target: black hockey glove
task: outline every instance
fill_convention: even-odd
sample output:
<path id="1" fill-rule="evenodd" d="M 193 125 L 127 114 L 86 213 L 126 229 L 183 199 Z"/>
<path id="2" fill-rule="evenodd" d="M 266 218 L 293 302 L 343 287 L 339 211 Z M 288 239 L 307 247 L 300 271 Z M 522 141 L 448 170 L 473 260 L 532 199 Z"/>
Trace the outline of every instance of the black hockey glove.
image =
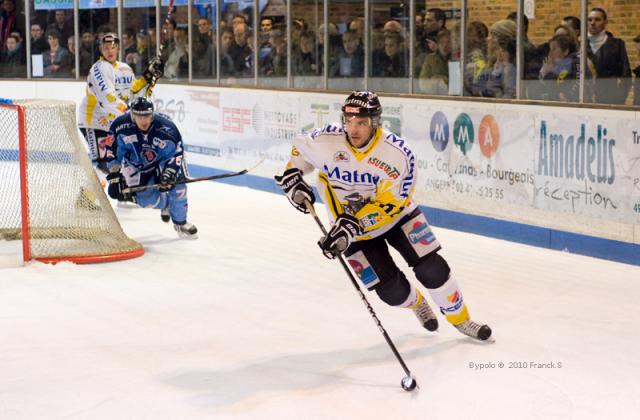
<path id="1" fill-rule="evenodd" d="M 132 194 L 128 193 L 123 193 L 123 191 L 127 186 L 124 178 L 120 172 L 113 172 L 108 174 L 106 178 L 108 182 L 108 195 L 113 199 L 121 201 L 133 201 Z"/>
<path id="2" fill-rule="evenodd" d="M 309 213 L 304 203 L 306 199 L 313 205 L 315 201 L 315 197 L 311 187 L 305 182 L 302 176 L 302 172 L 297 168 L 289 168 L 280 176 L 274 176 L 276 182 L 285 193 L 288 199 L 296 209 L 304 213 Z"/>
<path id="3" fill-rule="evenodd" d="M 163 76 L 164 72 L 164 63 L 160 57 L 155 57 L 149 64 L 143 73 L 143 78 L 149 83 L 153 83 Z"/>
<path id="4" fill-rule="evenodd" d="M 346 250 L 354 238 L 362 233 L 362 231 L 357 218 L 349 214 L 346 213 L 341 215 L 337 218 L 335 223 L 329 231 L 318 243 L 324 254 L 327 258 L 332 259 L 336 257 Z"/>
<path id="5" fill-rule="evenodd" d="M 169 191 L 174 188 L 177 176 L 177 172 L 174 168 L 166 167 L 162 172 L 160 180 L 160 184 L 161 184 L 158 188 L 159 191 L 164 192 Z"/>

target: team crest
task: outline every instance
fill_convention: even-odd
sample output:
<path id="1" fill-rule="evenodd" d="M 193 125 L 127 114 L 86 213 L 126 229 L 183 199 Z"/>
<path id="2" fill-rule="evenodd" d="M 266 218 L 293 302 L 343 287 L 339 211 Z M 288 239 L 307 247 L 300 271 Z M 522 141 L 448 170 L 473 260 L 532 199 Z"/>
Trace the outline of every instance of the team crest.
<path id="1" fill-rule="evenodd" d="M 145 159 L 147 162 L 151 162 L 155 161 L 157 155 L 156 152 L 150 149 L 146 149 L 142 151 L 142 154 Z"/>
<path id="2" fill-rule="evenodd" d="M 344 151 L 338 151 L 334 156 L 334 162 L 349 162 L 350 159 L 348 154 Z"/>

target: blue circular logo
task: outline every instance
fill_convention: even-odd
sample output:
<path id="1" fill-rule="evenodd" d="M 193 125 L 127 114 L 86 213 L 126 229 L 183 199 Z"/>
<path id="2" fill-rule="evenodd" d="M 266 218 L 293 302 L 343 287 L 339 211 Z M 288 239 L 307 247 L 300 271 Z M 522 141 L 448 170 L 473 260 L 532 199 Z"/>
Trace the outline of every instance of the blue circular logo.
<path id="1" fill-rule="evenodd" d="M 441 152 L 445 150 L 448 144 L 449 138 L 449 127 L 447 119 L 443 112 L 437 111 L 433 116 L 431 121 L 430 130 L 430 137 L 432 145 L 436 151 Z"/>

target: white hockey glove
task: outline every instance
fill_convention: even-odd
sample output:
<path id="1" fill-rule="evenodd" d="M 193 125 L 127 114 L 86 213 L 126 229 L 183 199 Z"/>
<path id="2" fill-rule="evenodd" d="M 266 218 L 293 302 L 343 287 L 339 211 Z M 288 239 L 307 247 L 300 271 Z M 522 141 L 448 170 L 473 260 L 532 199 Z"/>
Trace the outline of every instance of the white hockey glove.
<path id="1" fill-rule="evenodd" d="M 304 213 L 309 213 L 305 205 L 305 200 L 309 201 L 309 203 L 313 205 L 315 201 L 315 197 L 311 187 L 305 182 L 302 176 L 302 172 L 297 168 L 289 168 L 280 176 L 274 176 L 276 182 L 282 189 L 293 206 L 298 210 Z"/>
<path id="2" fill-rule="evenodd" d="M 362 232 L 358 219 L 350 214 L 344 213 L 337 218 L 335 223 L 326 235 L 318 241 L 318 244 L 327 258 L 332 259 L 336 257 L 346 250 L 355 237 L 361 234 Z"/>

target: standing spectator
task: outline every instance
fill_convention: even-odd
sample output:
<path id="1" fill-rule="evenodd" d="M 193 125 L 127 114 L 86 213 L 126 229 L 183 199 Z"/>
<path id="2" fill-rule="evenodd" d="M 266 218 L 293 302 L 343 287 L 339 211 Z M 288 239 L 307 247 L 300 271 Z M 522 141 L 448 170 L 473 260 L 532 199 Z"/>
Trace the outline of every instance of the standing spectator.
<path id="1" fill-rule="evenodd" d="M 95 61 L 96 57 L 94 56 L 95 50 L 95 40 L 93 34 L 90 30 L 82 30 L 80 41 L 81 43 L 78 49 L 79 59 L 80 75 L 84 76 L 88 75 L 89 70 Z"/>
<path id="2" fill-rule="evenodd" d="M 0 51 L 4 51 L 6 42 L 11 33 L 20 29 L 20 20 L 16 11 L 16 7 L 15 0 L 4 0 L 0 9 Z"/>
<path id="3" fill-rule="evenodd" d="M 588 18 L 588 51 L 594 63 L 597 77 L 595 88 L 595 102 L 605 104 L 624 104 L 628 95 L 631 85 L 631 71 L 624 40 L 615 37 L 610 32 L 606 31 L 608 20 L 606 11 L 601 8 L 592 8 Z"/>
<path id="4" fill-rule="evenodd" d="M 6 41 L 6 49 L 0 53 L 0 77 L 14 78 L 26 76 L 25 67 L 25 61 L 26 63 L 24 52 L 19 46 L 19 38 L 15 35 L 9 35 Z"/>
<path id="5" fill-rule="evenodd" d="M 252 58 L 253 52 L 251 48 L 248 44 L 248 38 L 250 34 L 247 24 L 239 21 L 235 26 L 233 30 L 234 41 L 229 48 L 228 52 L 232 59 L 234 64 L 234 76 L 251 76 L 253 72 Z"/>
<path id="6" fill-rule="evenodd" d="M 364 77 L 364 50 L 360 44 L 360 40 L 356 31 L 352 30 L 348 30 L 342 35 L 343 43 L 343 50 L 338 52 L 337 58 L 330 70 L 330 75 L 333 77 Z"/>
<path id="7" fill-rule="evenodd" d="M 60 35 L 59 39 L 66 40 L 70 37 L 74 35 L 74 31 L 73 24 L 67 20 L 66 10 L 56 10 L 54 17 L 54 22 L 48 25 L 47 30 L 52 29 L 57 30 Z"/>
<path id="8" fill-rule="evenodd" d="M 122 41 L 123 57 L 125 57 L 125 62 L 133 67 L 133 55 L 137 53 L 137 49 L 136 34 L 134 28 L 126 28 L 122 34 Z"/>
<path id="9" fill-rule="evenodd" d="M 424 46 L 426 54 L 434 52 L 437 50 L 437 36 L 440 31 L 446 28 L 446 16 L 443 10 L 439 8 L 430 8 L 425 15 L 424 22 L 424 31 L 425 43 L 419 43 L 423 48 Z"/>
<path id="10" fill-rule="evenodd" d="M 640 64 L 632 70 L 635 76 L 634 85 L 634 105 L 640 105 Z M 639 59 L 640 57 L 640 34 L 634 38 L 635 48 Z"/>
<path id="11" fill-rule="evenodd" d="M 529 20 L 527 16 L 523 14 L 523 29 L 522 38 L 524 54 L 524 70 L 520 72 L 525 80 L 536 80 L 538 77 L 539 71 L 542 65 L 542 60 L 544 57 L 539 57 L 537 47 L 529 41 L 528 34 Z M 513 21 L 517 24 L 517 12 L 514 11 L 507 16 L 507 18 Z"/>
<path id="12" fill-rule="evenodd" d="M 55 29 L 49 29 L 46 34 L 49 45 L 49 49 L 44 52 L 43 63 L 45 77 L 60 78 L 71 77 L 72 57 L 69 51 L 60 45 L 60 33 Z"/>
<path id="13" fill-rule="evenodd" d="M 34 55 L 41 54 L 49 48 L 45 37 L 45 33 L 42 24 L 34 21 L 31 25 L 31 54 Z"/>
<path id="14" fill-rule="evenodd" d="M 565 16 L 562 20 L 561 24 L 566 25 L 572 28 L 575 34 L 575 36 L 578 41 L 580 40 L 581 28 L 581 21 L 578 17 L 572 16 Z"/>
<path id="15" fill-rule="evenodd" d="M 419 74 L 419 85 L 424 93 L 444 95 L 448 93 L 449 75 L 448 64 L 451 58 L 451 35 L 448 30 L 444 29 L 438 33 L 437 40 L 437 48 L 436 52 L 431 53 L 426 56 L 424 63 Z"/>
<path id="16" fill-rule="evenodd" d="M 213 76 L 215 67 L 215 51 L 212 40 L 213 35 L 211 25 L 208 19 L 202 17 L 198 19 L 198 29 L 197 34 L 194 38 L 192 47 L 193 55 L 193 77 L 209 77 Z"/>
<path id="17" fill-rule="evenodd" d="M 282 77 L 287 75 L 287 45 L 284 33 L 279 29 L 271 29 L 268 42 L 271 47 L 269 52 L 263 61 L 263 65 L 261 67 L 262 74 L 269 76 L 278 76 Z"/>

